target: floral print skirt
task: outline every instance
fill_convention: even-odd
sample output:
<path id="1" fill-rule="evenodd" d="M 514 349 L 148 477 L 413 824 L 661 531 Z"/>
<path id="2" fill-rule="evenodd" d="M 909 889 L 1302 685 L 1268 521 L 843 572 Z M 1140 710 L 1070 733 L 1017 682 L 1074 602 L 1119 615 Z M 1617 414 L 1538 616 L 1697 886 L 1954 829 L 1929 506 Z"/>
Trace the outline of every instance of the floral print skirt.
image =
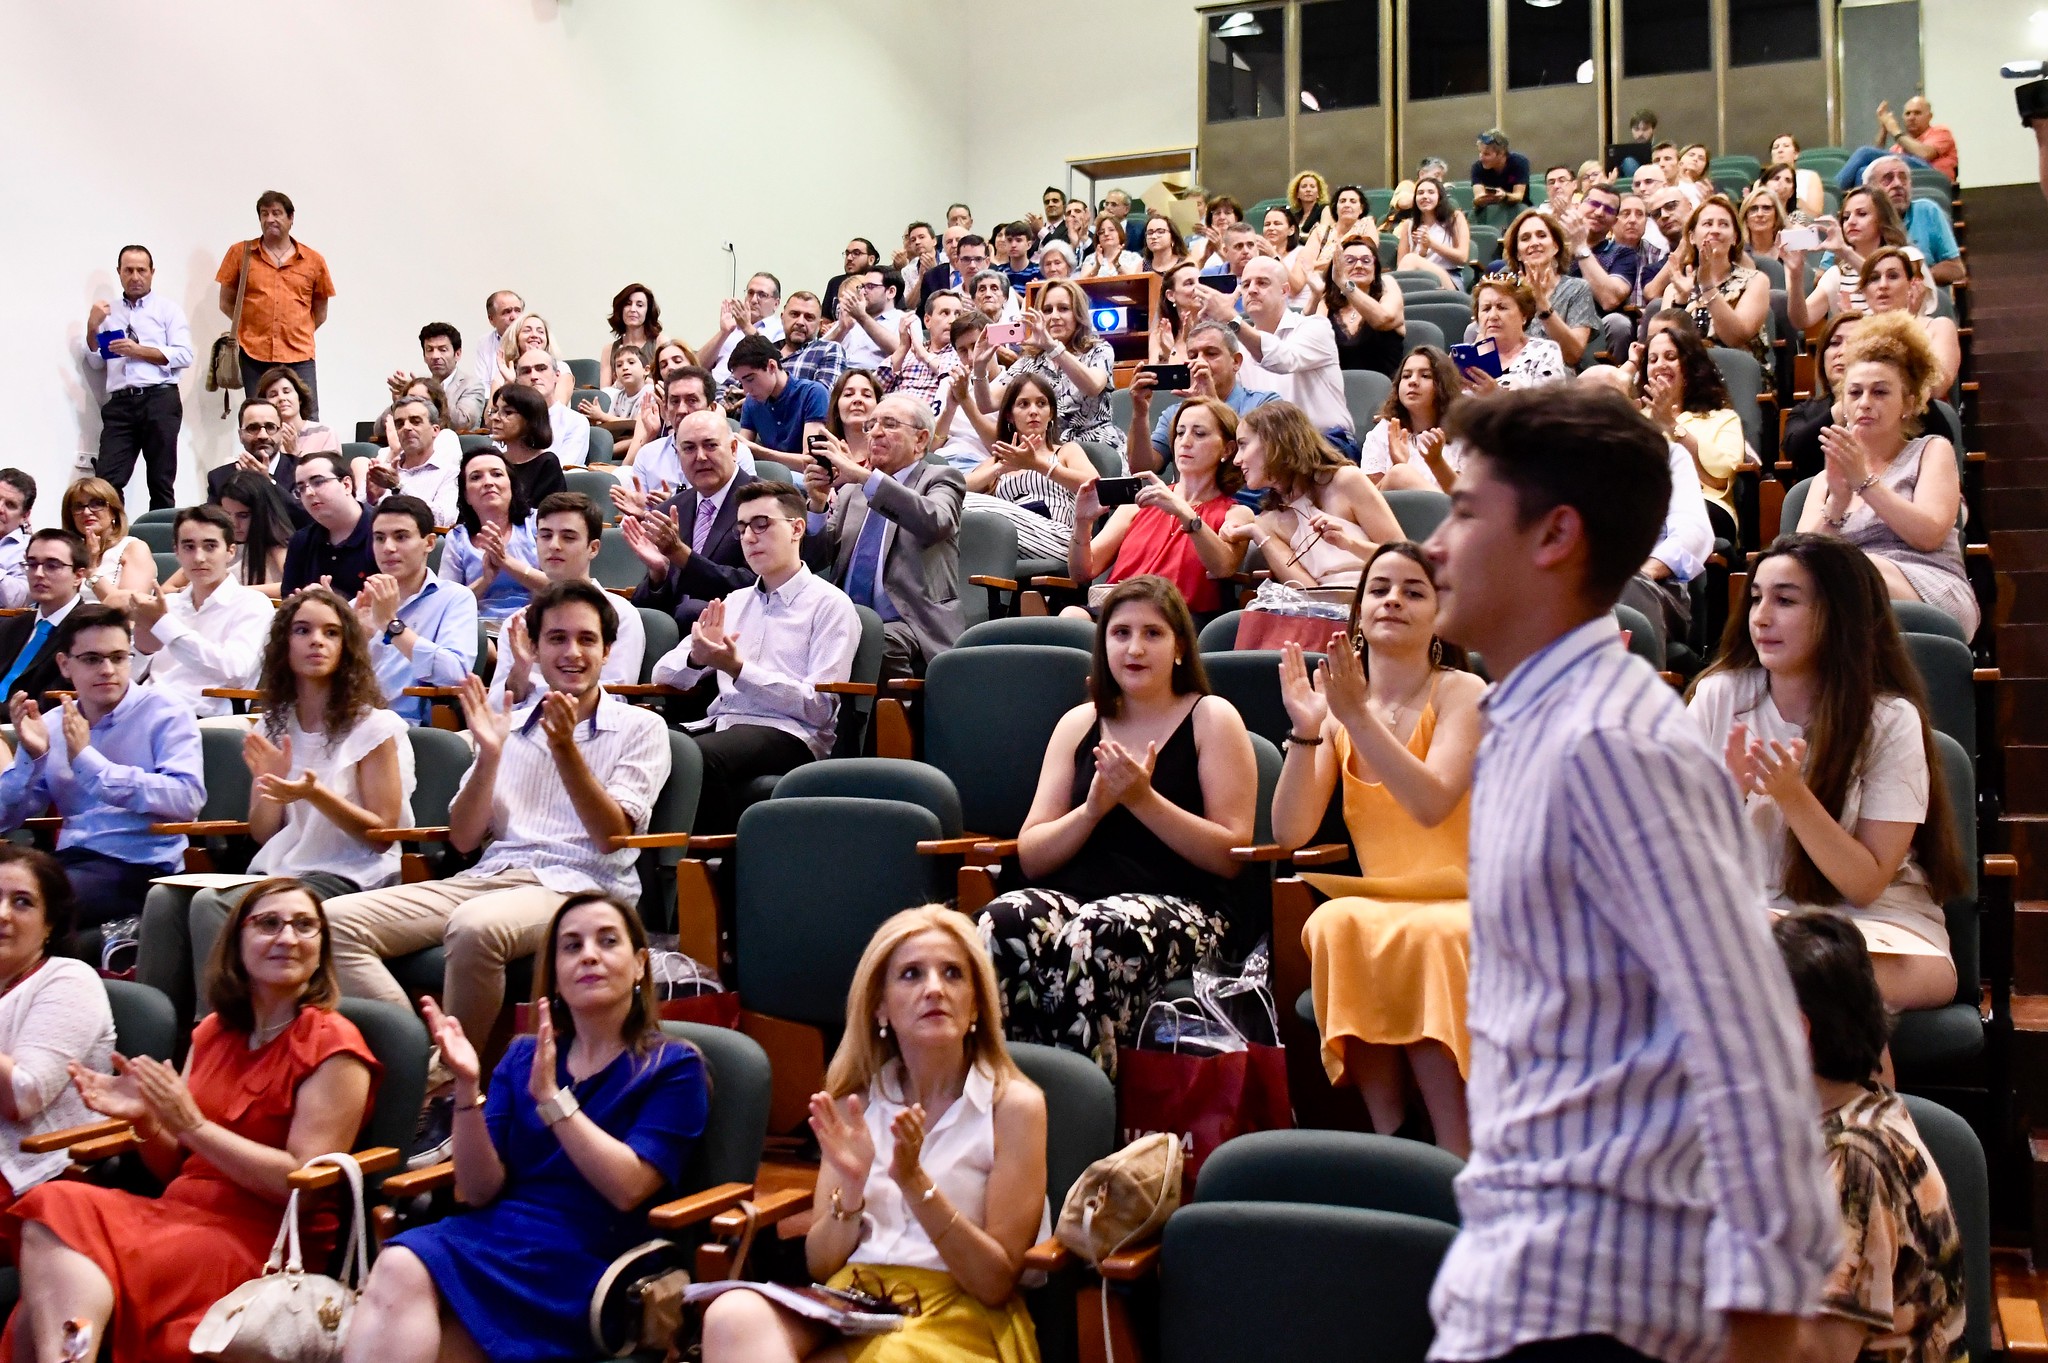
<path id="1" fill-rule="evenodd" d="M 1172 981 L 1190 976 L 1196 963 L 1224 937 L 1225 919 L 1191 899 L 1149 894 L 1119 894 L 1088 902 L 1061 892 L 1035 888 L 1006 892 L 987 903 L 978 916 L 981 937 L 995 964 L 1005 1009 L 1005 1035 L 1011 1040 L 1058 1046 L 1088 1055 L 1114 1079 L 1117 1045 L 1133 1043 L 1147 1008 Z"/>

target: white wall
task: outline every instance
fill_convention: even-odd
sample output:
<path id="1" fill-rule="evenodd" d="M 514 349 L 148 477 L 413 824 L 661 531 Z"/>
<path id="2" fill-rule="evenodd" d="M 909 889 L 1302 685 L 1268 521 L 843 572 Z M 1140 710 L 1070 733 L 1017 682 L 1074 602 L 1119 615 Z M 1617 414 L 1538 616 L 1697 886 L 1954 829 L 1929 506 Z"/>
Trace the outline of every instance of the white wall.
<path id="1" fill-rule="evenodd" d="M 212 277 L 227 247 L 254 231 L 254 197 L 272 186 L 295 198 L 298 236 L 328 257 L 338 292 L 317 342 L 324 416 L 351 429 L 380 408 L 383 374 L 420 363 L 414 333 L 432 319 L 481 337 L 486 291 L 513 286 L 549 319 L 567 354 L 596 355 L 613 291 L 635 278 L 657 291 L 668 328 L 701 342 L 730 283 L 723 241 L 736 243 L 740 271 L 775 267 L 789 288 L 818 287 L 835 271 L 846 236 L 938 212 L 962 187 L 966 127 L 956 115 L 957 47 L 930 0 L 385 0 L 283 5 L 249 0 L 104 0 L 65 6 L 0 0 L 0 127 L 0 259 L 7 260 L 0 359 L 14 405 L 0 462 L 26 467 L 46 487 L 35 520 L 50 523 L 76 452 L 96 448 L 100 394 L 77 354 L 89 302 L 115 294 L 114 255 L 129 240 L 153 247 L 160 287 L 186 306 L 199 356 L 225 327 Z M 187 377 L 180 498 L 198 497 L 203 469 L 232 455 L 233 433 L 195 374 Z"/>
<path id="2" fill-rule="evenodd" d="M 1951 128 L 1958 142 L 1961 179 L 1966 186 L 2035 182 L 2038 169 L 2034 137 L 2018 120 L 2013 92 L 2015 83 L 1999 79 L 1998 67 L 2007 61 L 2048 58 L 2048 17 L 2035 23 L 2033 14 L 2048 15 L 2040 0 L 1922 0 L 1923 78 L 1936 121 Z M 1844 110 L 1845 132 L 1850 143 L 1869 138 L 1874 130 L 1869 111 Z"/>

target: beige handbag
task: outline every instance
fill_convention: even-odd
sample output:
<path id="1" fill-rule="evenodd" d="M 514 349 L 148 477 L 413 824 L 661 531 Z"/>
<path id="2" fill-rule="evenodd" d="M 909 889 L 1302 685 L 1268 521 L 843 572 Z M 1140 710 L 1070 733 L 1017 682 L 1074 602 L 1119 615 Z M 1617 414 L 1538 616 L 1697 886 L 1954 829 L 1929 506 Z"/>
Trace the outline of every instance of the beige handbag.
<path id="1" fill-rule="evenodd" d="M 226 334 L 216 339 L 211 347 L 205 382 L 206 391 L 223 391 L 223 416 L 229 411 L 227 392 L 242 388 L 239 335 L 254 242 L 245 242 L 230 329 Z"/>
<path id="2" fill-rule="evenodd" d="M 193 1355 L 233 1363 L 339 1363 L 356 1298 L 369 1269 L 361 1170 L 352 1155 L 336 1153 L 314 1157 L 306 1166 L 332 1165 L 341 1169 L 349 1185 L 354 1203 L 350 1243 L 344 1255 L 341 1280 L 303 1270 L 298 1222 L 300 1191 L 291 1191 L 279 1233 L 262 1275 L 237 1288 L 211 1306 L 191 1335 L 190 1348 Z"/>
<path id="3" fill-rule="evenodd" d="M 1157 1131 L 1090 1165 L 1068 1191 L 1054 1235 L 1062 1244 L 1089 1263 L 1099 1265 L 1103 1259 L 1145 1241 L 1157 1233 L 1181 1201 L 1183 1149 L 1177 1136 Z"/>

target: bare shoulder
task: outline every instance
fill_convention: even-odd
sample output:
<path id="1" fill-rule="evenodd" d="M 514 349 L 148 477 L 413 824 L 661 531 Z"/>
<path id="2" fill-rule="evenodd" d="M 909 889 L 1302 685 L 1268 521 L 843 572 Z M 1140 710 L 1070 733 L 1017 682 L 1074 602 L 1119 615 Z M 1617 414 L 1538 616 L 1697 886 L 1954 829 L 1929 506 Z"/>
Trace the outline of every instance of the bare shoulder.
<path id="1" fill-rule="evenodd" d="M 1487 683 L 1475 673 L 1461 670 L 1447 670 L 1438 684 L 1438 703 L 1440 713 L 1453 709 L 1463 710 L 1477 707 L 1487 689 Z"/>
<path id="2" fill-rule="evenodd" d="M 1035 1124 L 1042 1129 L 1047 1117 L 1047 1107 L 1044 1094 L 1030 1079 L 1020 1073 L 1014 1075 L 1003 1085 L 994 1105 L 993 1114 L 998 1126 L 1012 1126 L 1016 1124 Z"/>
<path id="3" fill-rule="evenodd" d="M 1213 738 L 1228 742 L 1234 736 L 1241 737 L 1248 732 L 1239 711 L 1228 700 L 1213 694 L 1202 697 L 1193 711 L 1198 745 Z"/>

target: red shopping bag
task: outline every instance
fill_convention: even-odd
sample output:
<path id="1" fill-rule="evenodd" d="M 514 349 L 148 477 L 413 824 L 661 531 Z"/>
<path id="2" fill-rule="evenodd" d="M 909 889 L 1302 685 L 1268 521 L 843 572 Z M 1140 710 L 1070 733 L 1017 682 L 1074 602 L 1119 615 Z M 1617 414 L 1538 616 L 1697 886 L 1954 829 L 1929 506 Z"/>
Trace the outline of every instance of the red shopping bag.
<path id="1" fill-rule="evenodd" d="M 1252 1043 L 1243 1050 L 1212 1054 L 1131 1048 L 1118 1050 L 1118 1094 L 1120 1138 L 1124 1143 L 1158 1130 L 1176 1135 L 1183 1143 L 1185 1184 L 1190 1194 L 1202 1162 L 1220 1144 L 1246 1132 L 1291 1128 L 1294 1124 L 1289 1097 L 1284 1049 Z"/>
<path id="2" fill-rule="evenodd" d="M 727 1029 L 737 1029 L 741 1007 L 737 994 L 729 991 L 708 991 L 696 995 L 660 1000 L 658 1006 L 662 1020 L 704 1024 Z M 515 1031 L 521 1035 L 530 1034 L 536 1026 L 531 1003 L 521 1002 L 515 1006 Z"/>
<path id="3" fill-rule="evenodd" d="M 1286 641 L 1298 643 L 1306 653 L 1326 653 L 1331 635 L 1345 632 L 1345 621 L 1321 617 L 1291 615 L 1259 610 L 1247 610 L 1242 613 L 1234 643 L 1234 650 L 1279 650 Z"/>

